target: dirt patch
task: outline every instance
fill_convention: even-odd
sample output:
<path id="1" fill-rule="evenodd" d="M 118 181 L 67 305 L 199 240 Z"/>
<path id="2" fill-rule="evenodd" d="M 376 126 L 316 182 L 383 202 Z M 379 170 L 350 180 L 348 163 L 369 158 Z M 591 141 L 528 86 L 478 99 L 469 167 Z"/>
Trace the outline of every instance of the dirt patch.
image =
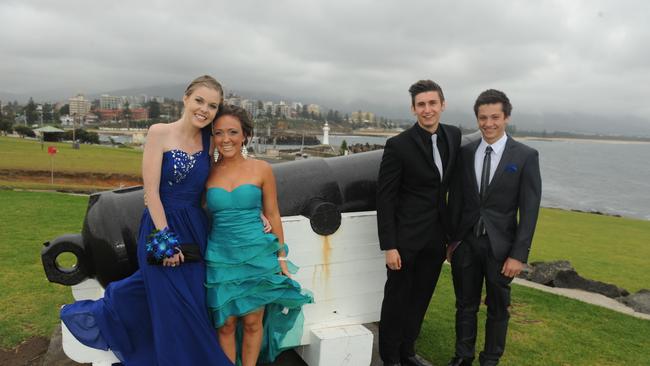
<path id="1" fill-rule="evenodd" d="M 43 359 L 48 349 L 50 341 L 44 337 L 34 337 L 22 343 L 17 347 L 15 349 L 9 350 L 0 349 L 0 365 L 7 366 L 38 366 L 42 365 Z"/>
<path id="2" fill-rule="evenodd" d="M 59 186 L 63 185 L 86 186 L 91 186 L 105 188 L 119 188 L 140 185 L 142 185 L 142 177 L 122 174 L 83 172 L 57 172 L 54 177 L 54 184 Z M 48 171 L 40 171 L 9 169 L 0 169 L 0 179 L 7 181 L 12 181 L 25 183 L 27 182 L 51 184 L 51 173 Z"/>

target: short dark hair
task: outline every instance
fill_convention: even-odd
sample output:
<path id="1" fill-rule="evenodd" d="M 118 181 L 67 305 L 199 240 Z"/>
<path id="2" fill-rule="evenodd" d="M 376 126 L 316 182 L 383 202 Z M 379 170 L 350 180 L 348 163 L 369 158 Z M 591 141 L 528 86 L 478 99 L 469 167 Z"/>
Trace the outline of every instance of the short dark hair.
<path id="1" fill-rule="evenodd" d="M 512 110 L 512 106 L 509 99 L 504 92 L 497 90 L 493 89 L 489 89 L 482 92 L 478 97 L 475 102 L 474 107 L 474 112 L 476 117 L 478 117 L 478 110 L 481 105 L 501 103 L 502 107 L 505 117 L 509 117 Z"/>
<path id="2" fill-rule="evenodd" d="M 218 112 L 214 123 L 216 124 L 216 120 L 224 116 L 231 116 L 235 118 L 239 121 L 245 138 L 244 141 L 244 145 L 247 145 L 249 140 L 253 135 L 253 124 L 251 119 L 248 113 L 244 108 L 234 105 L 224 104 L 222 108 Z"/>
<path id="3" fill-rule="evenodd" d="M 434 91 L 438 93 L 441 102 L 444 102 L 445 98 L 442 89 L 438 84 L 431 80 L 420 80 L 410 86 L 409 91 L 412 101 L 412 106 L 415 106 L 415 97 L 419 94 L 425 92 Z"/>

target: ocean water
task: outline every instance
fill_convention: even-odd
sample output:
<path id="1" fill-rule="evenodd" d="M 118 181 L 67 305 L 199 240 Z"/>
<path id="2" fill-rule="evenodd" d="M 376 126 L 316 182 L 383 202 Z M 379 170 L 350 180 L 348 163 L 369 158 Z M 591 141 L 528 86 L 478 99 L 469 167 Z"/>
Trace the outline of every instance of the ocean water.
<path id="1" fill-rule="evenodd" d="M 543 190 L 542 197 L 542 205 L 546 207 L 555 207 L 588 211 L 598 211 L 609 214 L 613 214 L 650 220 L 650 143 L 605 142 L 591 141 L 550 141 L 528 140 L 523 142 L 539 151 Z"/>
<path id="2" fill-rule="evenodd" d="M 650 143 L 638 143 L 603 141 L 557 140 L 519 140 L 540 152 L 540 166 L 542 177 L 542 206 L 588 211 L 592 211 L 650 220 Z M 344 136 L 330 136 L 330 145 L 339 146 L 343 139 L 349 144 L 358 143 L 385 144 L 386 137 Z"/>

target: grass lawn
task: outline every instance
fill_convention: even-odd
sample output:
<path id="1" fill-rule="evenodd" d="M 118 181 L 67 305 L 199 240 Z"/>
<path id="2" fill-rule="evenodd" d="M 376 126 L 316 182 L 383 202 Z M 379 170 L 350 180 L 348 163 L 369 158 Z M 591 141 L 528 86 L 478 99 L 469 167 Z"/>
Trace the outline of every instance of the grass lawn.
<path id="1" fill-rule="evenodd" d="M 642 288 L 650 289 L 650 266 L 647 261 L 650 256 L 650 221 L 639 220 L 565 211 L 557 209 L 542 209 L 540 214 L 529 261 L 545 261 L 561 259 L 568 259 L 580 275 L 587 278 L 615 284 L 631 292 L 635 292 Z"/>
<path id="2" fill-rule="evenodd" d="M 57 146 L 58 152 L 54 157 L 54 171 L 79 172 L 112 173 L 141 176 L 141 167 L 142 151 L 128 148 L 116 148 L 94 145 L 81 145 L 79 150 L 73 150 L 70 143 L 59 143 L 45 142 L 43 150 L 39 141 L 8 137 L 0 137 L 0 169 L 13 169 L 51 171 L 51 159 L 47 151 L 47 146 Z"/>
<path id="3" fill-rule="evenodd" d="M 524 287 L 513 285 L 511 317 L 505 353 L 500 365 L 548 366 L 553 365 L 591 366 L 598 365 L 650 365 L 650 321 L 635 318 L 606 309 Z M 444 365 L 454 354 L 454 298 L 450 267 L 445 265 L 434 296 L 428 310 L 417 345 L 418 353 L 430 360 L 435 365 Z M 483 346 L 484 338 L 485 306 L 480 306 L 476 357 Z"/>
<path id="4" fill-rule="evenodd" d="M 43 272 L 40 256 L 42 243 L 63 234 L 80 232 L 88 198 L 55 193 L 0 191 L 0 226 L 0 265 L 3 269 L 0 275 L 0 347 L 11 348 L 24 340 L 37 335 L 48 337 L 58 322 L 58 310 L 61 304 L 72 301 L 70 288 L 48 283 Z M 504 365 L 650 365 L 650 322 L 568 299 L 513 285 L 513 310 Z M 595 215 L 544 209 L 541 215 L 532 255 L 533 260 L 566 258 L 572 261 L 580 273 L 586 276 L 618 284 L 632 290 L 648 286 L 650 276 L 648 266 L 641 264 L 641 258 L 648 258 L 648 246 L 641 243 L 641 238 L 650 238 L 650 222 Z M 448 265 L 444 270 L 427 315 L 418 344 L 418 351 L 436 364 L 445 364 L 453 354 L 454 324 L 453 293 Z M 482 336 L 485 308 L 480 312 L 478 349 L 482 347 Z M 618 255 L 612 254 L 612 247 L 616 248 Z"/>
<path id="5" fill-rule="evenodd" d="M 40 257 L 42 243 L 66 233 L 80 233 L 88 199 L 83 196 L 74 196 L 63 194 L 32 192 L 19 192 L 0 190 L 0 200 L 2 206 L 0 216 L 0 275 L 0 348 L 12 348 L 22 341 L 34 336 L 50 336 L 54 327 L 57 323 L 58 311 L 61 304 L 72 301 L 71 288 L 49 283 L 45 276 Z"/>

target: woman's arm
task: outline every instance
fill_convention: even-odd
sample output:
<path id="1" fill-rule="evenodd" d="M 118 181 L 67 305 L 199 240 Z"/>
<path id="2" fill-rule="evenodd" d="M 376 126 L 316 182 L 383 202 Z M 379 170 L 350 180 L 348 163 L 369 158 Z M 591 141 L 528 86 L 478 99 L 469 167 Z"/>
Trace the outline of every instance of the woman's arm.
<path id="1" fill-rule="evenodd" d="M 147 134 L 147 139 L 144 150 L 142 164 L 142 174 L 147 205 L 153 222 L 156 228 L 160 230 L 168 226 L 164 210 L 159 193 L 159 188 L 161 173 L 162 158 L 164 150 L 165 125 L 155 124 L 150 127 Z"/>
<path id="2" fill-rule="evenodd" d="M 280 249 L 278 251 L 278 256 L 283 275 L 290 276 L 286 262 L 286 251 L 284 248 L 284 237 L 280 214 L 277 199 L 277 188 L 276 183 L 270 164 L 260 161 L 262 174 L 263 209 L 263 213 L 270 223 L 272 227 L 271 231 L 278 239 L 281 245 Z"/>

